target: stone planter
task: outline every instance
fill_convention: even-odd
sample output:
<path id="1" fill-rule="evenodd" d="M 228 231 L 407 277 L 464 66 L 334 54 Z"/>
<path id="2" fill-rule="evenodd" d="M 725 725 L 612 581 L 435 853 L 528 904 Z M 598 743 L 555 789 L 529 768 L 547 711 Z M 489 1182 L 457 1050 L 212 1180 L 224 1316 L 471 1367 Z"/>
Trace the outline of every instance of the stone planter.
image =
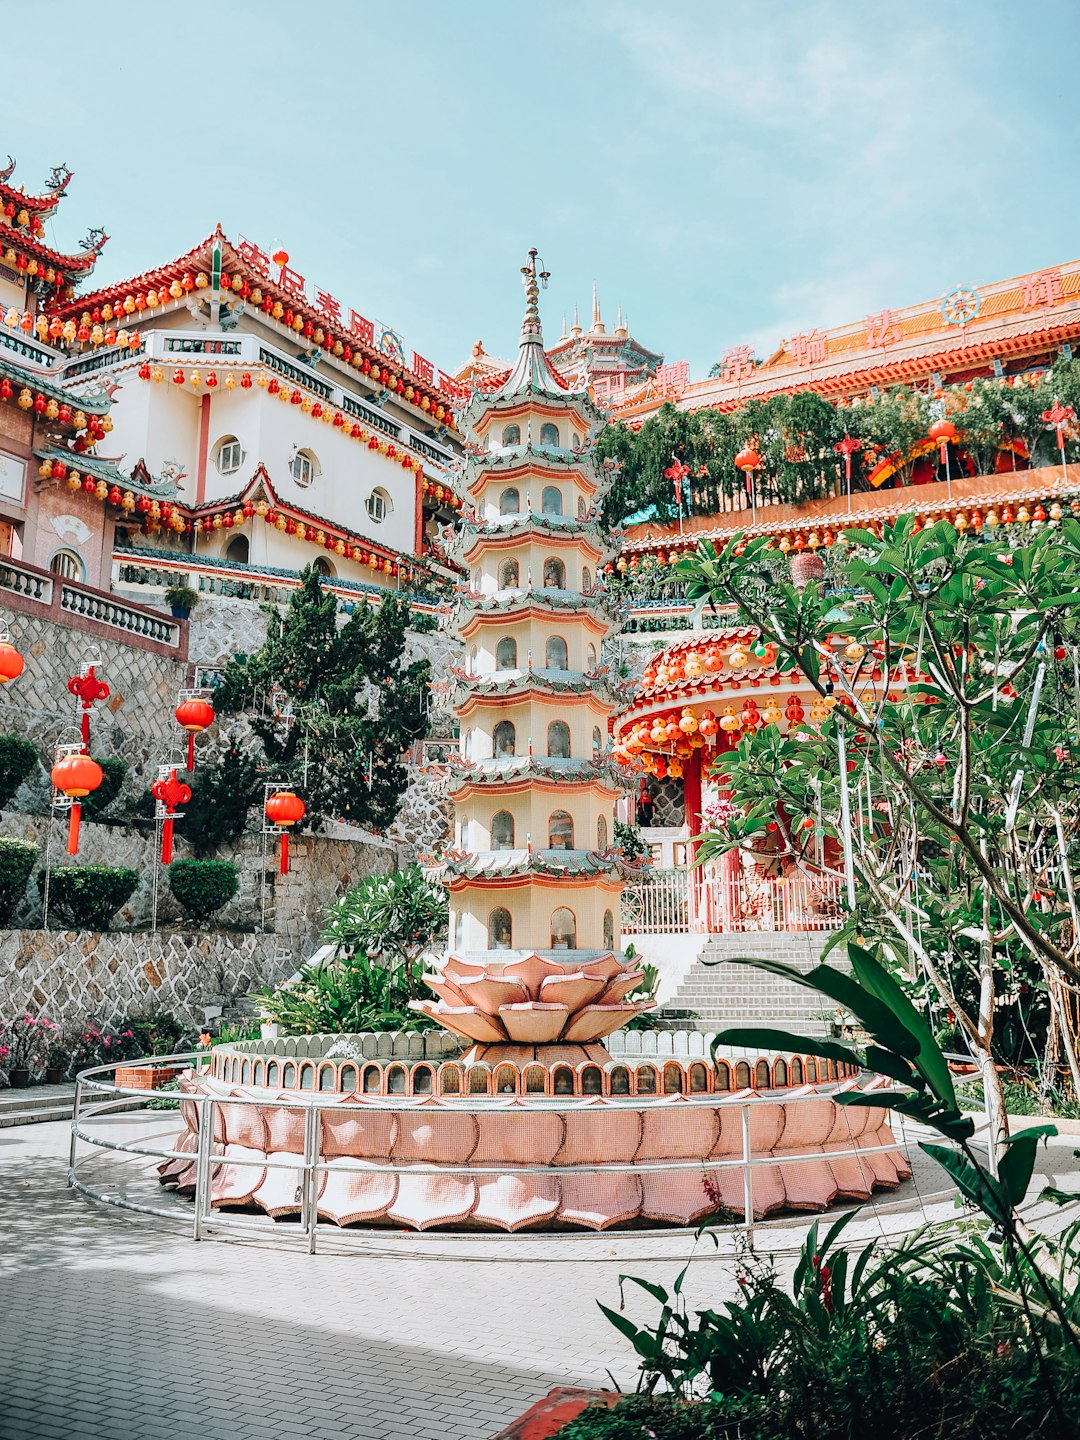
<path id="1" fill-rule="evenodd" d="M 116 1068 L 115 1083 L 119 1088 L 141 1090 L 151 1090 L 161 1087 L 176 1078 L 178 1071 L 174 1066 L 124 1066 Z"/>
<path id="2" fill-rule="evenodd" d="M 492 1440 L 549 1440 L 591 1405 L 612 1407 L 625 1397 L 621 1394 L 611 1391 L 584 1389 L 573 1387 L 556 1387 L 497 1435 Z"/>
<path id="3" fill-rule="evenodd" d="M 261 1039 L 266 1040 L 278 1039 L 280 1028 L 278 1022 L 265 1022 L 260 1025 Z"/>

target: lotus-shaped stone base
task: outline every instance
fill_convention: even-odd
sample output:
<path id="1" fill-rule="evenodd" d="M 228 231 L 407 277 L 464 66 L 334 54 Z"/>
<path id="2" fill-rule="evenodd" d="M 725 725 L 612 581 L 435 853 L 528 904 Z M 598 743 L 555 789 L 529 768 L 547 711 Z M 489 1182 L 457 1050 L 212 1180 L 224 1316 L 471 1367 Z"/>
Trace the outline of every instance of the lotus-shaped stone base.
<path id="1" fill-rule="evenodd" d="M 625 1025 L 634 1015 L 652 1007 L 652 1001 L 631 1001 L 625 998 L 643 985 L 643 972 L 628 968 L 613 952 L 568 952 L 568 961 L 537 953 L 506 952 L 506 960 L 496 959 L 496 952 L 485 952 L 482 958 L 469 959 L 453 954 L 441 962 L 437 972 L 423 977 L 439 1000 L 410 1002 L 412 1007 L 430 1016 L 448 1030 L 482 1044 L 549 1045 L 559 1043 L 589 1045 Z"/>

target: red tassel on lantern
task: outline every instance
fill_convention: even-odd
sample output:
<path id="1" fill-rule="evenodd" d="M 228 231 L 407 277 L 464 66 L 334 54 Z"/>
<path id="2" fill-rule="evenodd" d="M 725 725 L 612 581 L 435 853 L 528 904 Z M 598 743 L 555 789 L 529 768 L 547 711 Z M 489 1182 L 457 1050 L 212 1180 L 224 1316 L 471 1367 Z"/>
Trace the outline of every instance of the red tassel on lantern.
<path id="1" fill-rule="evenodd" d="M 73 754 L 57 762 L 52 768 L 51 779 L 53 786 L 73 800 L 69 821 L 67 852 L 73 856 L 78 853 L 81 817 L 80 800 L 100 786 L 104 778 L 102 768 L 86 754 Z"/>
<path id="2" fill-rule="evenodd" d="M 280 828 L 279 873 L 284 876 L 289 873 L 289 840 L 288 827 L 298 823 L 304 818 L 306 807 L 303 801 L 292 791 L 279 791 L 271 795 L 266 801 L 265 812 L 270 822 Z"/>

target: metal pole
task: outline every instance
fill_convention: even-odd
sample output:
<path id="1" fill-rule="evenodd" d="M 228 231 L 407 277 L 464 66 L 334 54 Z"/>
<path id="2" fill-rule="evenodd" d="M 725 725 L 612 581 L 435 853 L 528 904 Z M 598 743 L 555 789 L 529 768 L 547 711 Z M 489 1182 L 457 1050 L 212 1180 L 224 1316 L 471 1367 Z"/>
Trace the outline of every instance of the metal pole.
<path id="1" fill-rule="evenodd" d="M 77 1075 L 71 1126 L 71 1134 L 69 1147 L 68 1182 L 69 1188 L 73 1185 L 76 1160 L 77 1140 L 76 1127 L 80 1119 L 81 1082 Z"/>
<path id="2" fill-rule="evenodd" d="M 750 1107 L 744 1104 L 741 1109 L 744 1196 L 744 1227 L 750 1244 L 753 1244 L 753 1224 L 754 1220 L 753 1203 L 752 1160 L 750 1118 Z"/>
<path id="3" fill-rule="evenodd" d="M 200 1124 L 196 1159 L 196 1182 L 193 1239 L 199 1242 L 203 1237 L 203 1221 L 207 1218 L 210 1194 L 210 1171 L 211 1141 L 213 1126 L 213 1110 L 216 1100 L 208 1096 L 203 1101 L 198 1113 Z"/>
<path id="4" fill-rule="evenodd" d="M 317 1170 L 320 1110 L 317 1104 L 311 1103 L 305 1116 L 304 1145 L 304 1169 L 302 1185 L 301 1224 L 307 1238 L 309 1255 L 316 1252 L 317 1227 Z"/>

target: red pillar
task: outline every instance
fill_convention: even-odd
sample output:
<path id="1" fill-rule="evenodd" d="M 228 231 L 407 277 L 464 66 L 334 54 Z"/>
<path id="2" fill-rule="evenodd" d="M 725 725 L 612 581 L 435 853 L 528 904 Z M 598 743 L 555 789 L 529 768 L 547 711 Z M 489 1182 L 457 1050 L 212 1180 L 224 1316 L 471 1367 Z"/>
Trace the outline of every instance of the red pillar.
<path id="1" fill-rule="evenodd" d="M 205 500 L 211 397 L 210 393 L 204 393 L 201 398 L 196 490 L 196 503 L 201 504 Z"/>

